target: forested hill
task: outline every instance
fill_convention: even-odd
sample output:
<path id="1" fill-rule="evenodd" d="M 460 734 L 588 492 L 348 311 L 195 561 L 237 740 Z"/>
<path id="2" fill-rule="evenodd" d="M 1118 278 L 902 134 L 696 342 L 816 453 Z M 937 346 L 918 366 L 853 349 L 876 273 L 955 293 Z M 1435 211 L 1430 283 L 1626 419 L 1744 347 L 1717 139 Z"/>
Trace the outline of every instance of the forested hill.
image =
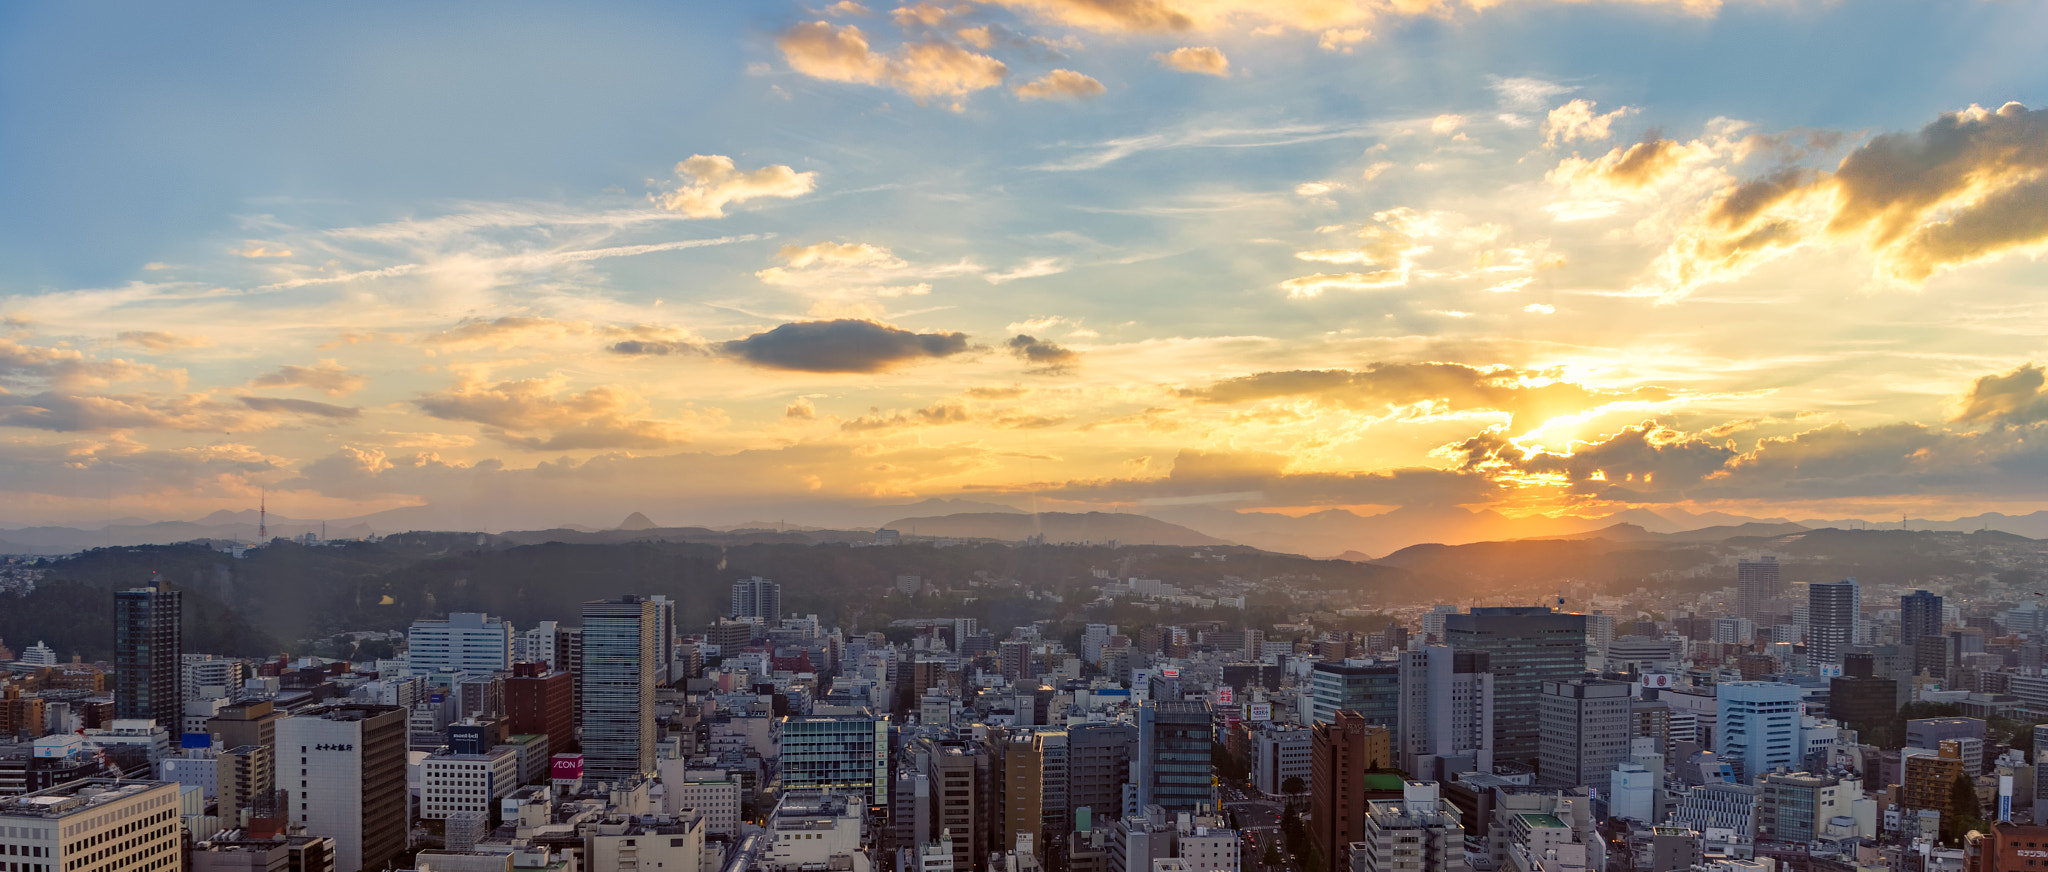
<path id="1" fill-rule="evenodd" d="M 0 638 L 18 646 L 44 640 L 64 656 L 107 657 L 112 647 L 112 591 L 147 583 L 155 572 L 186 593 L 186 650 L 252 656 L 307 650 L 300 640 L 321 639 L 346 630 L 403 629 L 417 618 L 482 610 L 525 627 L 546 619 L 577 624 L 582 602 L 629 593 L 670 596 L 679 603 L 679 621 L 686 627 L 701 626 L 725 611 L 733 579 L 757 574 L 783 583 L 785 612 L 817 614 L 827 623 L 867 632 L 894 618 L 944 614 L 979 617 L 998 629 L 1074 613 L 1093 596 L 1097 568 L 1178 582 L 1280 577 L 1301 589 L 1374 592 L 1405 589 L 1401 570 L 1339 561 L 1319 561 L 1240 548 L 1025 546 L 983 543 L 946 547 L 918 544 L 883 547 L 755 542 L 728 545 L 657 540 L 602 544 L 550 542 L 527 544 L 476 534 L 410 533 L 375 541 L 303 546 L 280 540 L 237 559 L 202 544 L 102 548 L 59 560 L 33 594 L 0 604 Z M 949 594 L 913 600 L 889 595 L 899 574 L 924 577 Z M 1024 596 L 1024 588 L 1066 593 L 1064 605 Z"/>

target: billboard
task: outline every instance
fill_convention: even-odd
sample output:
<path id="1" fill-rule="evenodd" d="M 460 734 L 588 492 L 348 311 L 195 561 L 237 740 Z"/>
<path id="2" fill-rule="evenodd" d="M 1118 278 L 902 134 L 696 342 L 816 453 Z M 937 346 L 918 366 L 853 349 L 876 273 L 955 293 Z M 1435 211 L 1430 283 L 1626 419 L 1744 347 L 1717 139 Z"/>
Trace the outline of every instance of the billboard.
<path id="1" fill-rule="evenodd" d="M 583 777 L 584 769 L 584 756 L 580 754 L 559 754 L 553 756 L 551 772 L 553 781 L 577 781 Z"/>
<path id="2" fill-rule="evenodd" d="M 1234 702 L 1234 692 L 1232 688 L 1228 687 L 1224 687 L 1218 690 L 1218 695 L 1217 702 L 1221 704 L 1230 704 Z"/>
<path id="3" fill-rule="evenodd" d="M 1673 676 L 1669 674 L 1653 673 L 1645 673 L 1641 675 L 1641 685 L 1645 688 L 1663 689 L 1674 687 Z"/>
<path id="4" fill-rule="evenodd" d="M 1255 722 L 1270 722 L 1272 715 L 1272 707 L 1270 703 L 1253 703 L 1246 706 L 1246 719 Z"/>
<path id="5" fill-rule="evenodd" d="M 1160 670 L 1161 677 L 1168 679 L 1178 679 L 1180 676 L 1180 670 L 1175 667 L 1165 667 Z"/>
<path id="6" fill-rule="evenodd" d="M 1840 664 L 1822 664 L 1819 668 L 1819 677 L 1826 678 L 1835 678 L 1843 676 L 1843 666 Z"/>

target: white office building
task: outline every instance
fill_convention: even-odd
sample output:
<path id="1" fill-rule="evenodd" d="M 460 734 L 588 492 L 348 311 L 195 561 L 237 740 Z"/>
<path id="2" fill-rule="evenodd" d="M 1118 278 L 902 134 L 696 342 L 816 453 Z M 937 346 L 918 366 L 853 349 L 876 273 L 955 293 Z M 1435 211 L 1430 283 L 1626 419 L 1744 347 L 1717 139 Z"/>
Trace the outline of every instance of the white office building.
<path id="1" fill-rule="evenodd" d="M 445 820 L 459 814 L 481 814 L 488 818 L 502 799 L 511 795 L 518 786 L 518 753 L 510 746 L 498 746 L 483 754 L 432 754 L 420 762 L 420 818 L 432 820 Z"/>
<path id="2" fill-rule="evenodd" d="M 407 667 L 414 676 L 442 672 L 461 672 L 477 676 L 510 669 L 513 631 L 510 623 L 481 613 L 451 613 L 447 619 L 422 619 L 414 622 L 408 635 Z"/>

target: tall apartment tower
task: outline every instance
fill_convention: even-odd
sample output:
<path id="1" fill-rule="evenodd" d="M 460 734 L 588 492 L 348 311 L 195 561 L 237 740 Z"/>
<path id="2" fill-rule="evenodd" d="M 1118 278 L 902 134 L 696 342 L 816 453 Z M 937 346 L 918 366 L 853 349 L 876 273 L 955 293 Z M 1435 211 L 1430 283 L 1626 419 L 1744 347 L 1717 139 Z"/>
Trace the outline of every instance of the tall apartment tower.
<path id="1" fill-rule="evenodd" d="M 1146 704 L 1139 710 L 1138 789 L 1138 808 L 1156 804 L 1169 812 L 1194 811 L 1201 805 L 1213 802 L 1214 796 L 1211 784 L 1212 711 L 1207 701 L 1162 700 Z"/>
<path id="2" fill-rule="evenodd" d="M 1748 618 L 1759 628 L 1777 625 L 1776 602 L 1784 596 L 1784 586 L 1776 556 L 1764 556 L 1756 561 L 1740 561 L 1737 567 L 1738 616 Z"/>
<path id="3" fill-rule="evenodd" d="M 1347 847 L 1362 837 L 1365 812 L 1366 773 L 1391 765 L 1391 730 L 1367 723 L 1363 716 L 1348 710 L 1339 712 L 1330 723 L 1312 725 L 1311 802 L 1311 837 L 1323 854 L 1326 869 L 1348 868 Z"/>
<path id="4" fill-rule="evenodd" d="M 1542 681 L 1579 679 L 1585 671 L 1587 651 L 1586 615 L 1555 612 L 1547 607 L 1479 607 L 1466 613 L 1445 616 L 1447 642 L 1454 651 L 1485 652 L 1494 678 L 1494 759 L 1534 765 L 1540 756 L 1540 698 Z"/>
<path id="5" fill-rule="evenodd" d="M 658 629 L 657 605 L 650 599 L 629 595 L 619 599 L 585 602 L 582 615 L 581 677 L 582 749 L 585 756 L 586 779 L 597 781 L 624 781 L 655 772 L 655 657 Z"/>
<path id="6" fill-rule="evenodd" d="M 181 593 L 170 589 L 167 582 L 159 580 L 152 586 L 122 590 L 115 594 L 115 717 L 119 719 L 154 719 L 162 728 L 179 731 L 183 713 L 182 678 Z"/>
<path id="7" fill-rule="evenodd" d="M 1860 588 L 1854 577 L 1837 582 L 1809 584 L 1808 589 L 1808 620 L 1807 649 L 1808 661 L 1816 666 L 1841 665 L 1843 658 L 1855 641 L 1855 633 L 1860 614 Z"/>
<path id="8" fill-rule="evenodd" d="M 513 629 L 510 623 L 481 613 L 451 613 L 446 619 L 416 619 L 408 633 L 407 669 L 416 675 L 444 672 L 463 672 L 475 675 L 485 675 L 508 669 L 513 661 Z"/>
<path id="9" fill-rule="evenodd" d="M 1631 683 L 1596 679 L 1543 682 L 1540 697 L 1540 780 L 1546 785 L 1565 788 L 1587 785 L 1599 787 L 1607 784 L 1612 770 L 1628 760 L 1634 724 L 1631 715 Z"/>
<path id="10" fill-rule="evenodd" d="M 732 587 L 730 616 L 734 618 L 757 618 L 772 626 L 778 619 L 781 613 L 781 591 L 778 583 L 757 576 L 737 580 Z"/>
<path id="11" fill-rule="evenodd" d="M 318 707 L 276 722 L 276 782 L 288 794 L 290 822 L 335 840 L 335 872 L 383 869 L 407 849 L 409 836 L 410 798 L 407 782 L 407 709 L 396 706 L 348 704 Z"/>
<path id="12" fill-rule="evenodd" d="M 1901 648 L 1907 651 L 1913 651 L 1919 638 L 1942 637 L 1943 617 L 1943 598 L 1924 590 L 1917 590 L 1912 593 L 1901 596 Z"/>

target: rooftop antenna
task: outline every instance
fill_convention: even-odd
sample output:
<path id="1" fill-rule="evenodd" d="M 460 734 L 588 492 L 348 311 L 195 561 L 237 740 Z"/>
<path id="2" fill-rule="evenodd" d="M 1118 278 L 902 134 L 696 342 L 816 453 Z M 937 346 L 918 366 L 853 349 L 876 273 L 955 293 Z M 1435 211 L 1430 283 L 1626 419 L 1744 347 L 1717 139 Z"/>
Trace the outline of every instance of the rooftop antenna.
<path id="1" fill-rule="evenodd" d="M 260 491 L 259 504 L 259 524 L 258 532 L 259 545 L 268 541 L 267 526 L 267 488 Z"/>

